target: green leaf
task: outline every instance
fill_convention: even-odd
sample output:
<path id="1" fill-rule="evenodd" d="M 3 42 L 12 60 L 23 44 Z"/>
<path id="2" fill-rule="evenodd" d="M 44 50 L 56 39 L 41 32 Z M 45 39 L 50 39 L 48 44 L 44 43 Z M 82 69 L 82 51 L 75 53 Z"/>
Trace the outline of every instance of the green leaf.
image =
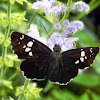
<path id="1" fill-rule="evenodd" d="M 0 12 L 0 25 L 4 25 L 2 26 L 7 27 L 9 24 L 9 22 L 7 14 L 3 12 Z"/>
<path id="2" fill-rule="evenodd" d="M 87 30 L 83 30 L 85 31 L 80 31 L 75 34 L 74 35 L 74 36 L 79 38 L 79 41 L 77 42 L 79 42 L 81 47 L 92 46 L 100 46 L 99 42 L 96 36 L 92 33 Z"/>
<path id="3" fill-rule="evenodd" d="M 4 45 L 6 47 L 8 47 L 10 44 L 11 43 L 10 38 L 9 38 L 5 40 Z"/>
<path id="4" fill-rule="evenodd" d="M 31 3 L 27 1 L 27 10 L 33 9 L 32 8 L 32 3 Z"/>
<path id="5" fill-rule="evenodd" d="M 10 59 L 5 59 L 5 62 L 4 63 L 9 67 L 13 67 L 14 61 Z"/>
<path id="6" fill-rule="evenodd" d="M 43 91 L 46 92 L 48 92 L 53 86 L 53 84 L 49 82 L 48 82 Z"/>
<path id="7" fill-rule="evenodd" d="M 81 96 L 80 96 L 78 100 L 90 100 L 88 95 L 89 94 L 85 93 Z"/>
<path id="8" fill-rule="evenodd" d="M 27 100 L 33 100 L 35 98 L 39 98 L 40 97 L 39 94 L 42 90 L 41 88 L 36 88 L 36 83 L 32 83 L 28 84 L 27 90 L 26 88 L 24 91 L 24 86 L 21 86 L 16 88 L 16 92 L 15 95 L 17 96 L 23 93 L 24 93 L 24 95 L 26 99 Z"/>
<path id="9" fill-rule="evenodd" d="M 15 100 L 13 98 L 9 96 L 10 100 Z"/>
<path id="10" fill-rule="evenodd" d="M 16 2 L 20 3 L 18 4 L 23 4 L 23 2 L 27 2 L 27 0 L 16 0 Z"/>
<path id="11" fill-rule="evenodd" d="M 93 66 L 94 70 L 99 74 L 100 74 L 100 52 L 99 52 L 95 59 L 95 60 L 92 66 Z"/>
<path id="12" fill-rule="evenodd" d="M 18 59 L 18 57 L 14 54 L 9 54 L 5 57 L 7 58 L 14 61 L 20 61 L 20 59 Z"/>
<path id="13" fill-rule="evenodd" d="M 90 95 L 91 93 L 91 97 L 94 99 L 91 100 L 100 100 L 100 95 L 98 95 L 93 92 L 89 90 L 88 92 L 90 92 L 88 94 Z M 84 98 L 84 100 L 85 100 L 85 99 Z M 90 100 L 90 99 L 89 98 L 89 100 Z"/>
<path id="14" fill-rule="evenodd" d="M 53 100 L 77 100 L 77 96 L 70 91 L 68 90 L 62 90 L 64 91 L 58 90 L 54 90 L 53 89 L 52 94 L 54 98 Z M 67 95 L 66 96 L 66 94 L 67 94 Z"/>
<path id="15" fill-rule="evenodd" d="M 74 78 L 73 82 L 75 82 L 75 83 L 83 85 L 89 87 L 94 87 L 98 85 L 100 85 L 100 76 L 99 75 L 91 74 L 78 74 L 78 76 Z"/>
<path id="16" fill-rule="evenodd" d="M 15 95 L 18 96 L 21 94 L 22 94 L 23 88 L 25 87 L 21 86 L 20 87 L 16 87 L 16 90 Z"/>
<path id="17" fill-rule="evenodd" d="M 27 100 L 32 100 L 36 98 L 39 98 L 40 97 L 39 94 L 42 90 L 43 89 L 36 88 L 36 83 L 31 83 L 27 86 L 29 87 L 24 91 L 24 95 L 26 99 Z"/>
<path id="18" fill-rule="evenodd" d="M 4 100 L 4 98 L 1 99 Z"/>
<path id="19" fill-rule="evenodd" d="M 15 0 L 10 0 L 10 3 L 13 4 L 15 3 Z"/>
<path id="20" fill-rule="evenodd" d="M 21 25 L 22 21 L 27 21 L 27 19 L 25 17 L 26 12 L 22 12 L 24 13 L 12 13 L 11 16 L 11 26 L 15 26 L 13 25 L 17 24 Z"/>
<path id="21" fill-rule="evenodd" d="M 0 34 L 0 44 L 2 44 L 4 40 L 4 36 L 1 32 Z"/>
<path id="22" fill-rule="evenodd" d="M 9 88 L 12 89 L 13 89 L 12 84 L 12 82 L 10 81 L 4 80 L 0 80 L 0 84 L 3 85 L 4 85 Z"/>
<path id="23" fill-rule="evenodd" d="M 9 25 L 9 21 L 8 18 L 6 18 L 2 20 L 2 23 L 4 27 L 7 27 Z"/>

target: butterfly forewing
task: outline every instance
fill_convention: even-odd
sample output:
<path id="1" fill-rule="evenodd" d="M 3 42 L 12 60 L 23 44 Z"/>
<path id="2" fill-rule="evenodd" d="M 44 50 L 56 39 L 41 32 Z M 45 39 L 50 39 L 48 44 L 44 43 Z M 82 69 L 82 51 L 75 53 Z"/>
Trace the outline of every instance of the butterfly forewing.
<path id="1" fill-rule="evenodd" d="M 48 55 L 51 51 L 49 48 L 37 40 L 26 35 L 18 32 L 13 32 L 11 36 L 11 44 L 14 51 L 14 53 L 18 55 L 18 58 L 22 59 L 35 58 L 40 57 L 44 57 Z M 45 56 L 42 56 L 43 55 Z"/>
<path id="2" fill-rule="evenodd" d="M 90 66 L 93 62 L 95 58 L 99 51 L 99 47 L 88 47 L 84 48 L 80 48 L 69 50 L 63 53 L 62 52 L 63 62 L 67 62 L 63 64 L 66 64 L 66 66 L 70 65 L 68 66 L 73 65 L 77 67 L 75 68 L 84 69 L 86 67 Z"/>

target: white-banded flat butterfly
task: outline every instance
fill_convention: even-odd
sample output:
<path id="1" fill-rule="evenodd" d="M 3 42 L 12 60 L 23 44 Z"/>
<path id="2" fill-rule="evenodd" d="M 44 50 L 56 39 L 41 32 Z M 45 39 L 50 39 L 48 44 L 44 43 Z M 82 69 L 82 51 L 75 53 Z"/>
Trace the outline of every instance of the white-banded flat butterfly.
<path id="1" fill-rule="evenodd" d="M 63 85 L 68 83 L 70 80 L 71 79 L 78 75 L 78 69 L 83 69 L 89 66 L 93 63 L 93 61 L 98 53 L 100 48 L 98 47 L 91 47 L 81 48 L 73 49 L 66 51 L 62 53 L 60 53 L 61 48 L 60 47 L 58 44 L 55 44 L 53 51 L 51 50 L 45 45 L 37 40 L 26 35 L 18 32 L 13 32 L 11 35 L 11 41 L 12 49 L 15 51 L 13 52 L 19 56 L 17 57 L 21 59 L 25 59 L 21 64 L 20 68 L 24 73 L 24 75 L 28 78 L 36 80 L 49 80 L 52 82 L 58 83 Z"/>

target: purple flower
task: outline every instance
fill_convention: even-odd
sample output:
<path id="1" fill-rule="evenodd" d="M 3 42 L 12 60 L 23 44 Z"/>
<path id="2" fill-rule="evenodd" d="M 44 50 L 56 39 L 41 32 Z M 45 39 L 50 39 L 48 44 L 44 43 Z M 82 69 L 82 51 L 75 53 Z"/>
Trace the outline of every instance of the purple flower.
<path id="1" fill-rule="evenodd" d="M 55 0 L 50 0 L 50 3 L 53 7 L 56 3 Z"/>
<path id="2" fill-rule="evenodd" d="M 80 11 L 78 12 L 83 12 L 83 11 L 87 13 L 89 12 L 89 5 L 82 1 L 78 1 L 80 2 L 75 2 L 74 5 L 76 6 L 76 10 Z"/>
<path id="3" fill-rule="evenodd" d="M 29 29 L 27 31 L 26 35 L 27 35 L 33 38 L 38 39 L 40 37 L 39 32 L 36 25 L 35 24 L 31 24 Z"/>
<path id="4" fill-rule="evenodd" d="M 84 25 L 82 21 L 77 20 L 72 22 L 71 21 L 71 25 L 74 25 L 78 30 L 82 30 L 84 27 Z"/>
<path id="5" fill-rule="evenodd" d="M 62 5 L 60 8 L 61 13 L 62 12 L 65 12 L 67 9 L 65 5 Z"/>
<path id="6" fill-rule="evenodd" d="M 83 8 L 83 9 L 87 14 L 89 11 L 89 5 L 84 3 Z"/>
<path id="7" fill-rule="evenodd" d="M 52 6 L 51 13 L 53 16 L 53 17 L 57 18 L 59 16 L 60 12 L 60 8 L 58 6 L 54 6 L 53 8 Z"/>
<path id="8" fill-rule="evenodd" d="M 70 25 L 68 28 L 68 29 L 71 33 L 75 33 L 77 31 L 77 27 L 76 29 L 75 25 Z"/>
<path id="9" fill-rule="evenodd" d="M 77 41 L 80 39 L 72 37 L 70 38 L 62 38 L 60 34 L 55 32 L 56 33 L 53 33 L 49 39 L 48 38 L 47 44 L 53 51 L 53 48 L 55 44 L 59 44 L 60 45 L 62 50 L 64 51 L 75 48 L 75 44 L 74 46 L 76 40 Z"/>
<path id="10" fill-rule="evenodd" d="M 39 41 L 46 45 L 47 43 L 47 42 L 46 38 L 43 37 L 39 37 L 38 40 Z"/>
<path id="11" fill-rule="evenodd" d="M 71 4 L 70 7 L 73 11 L 75 9 L 75 5 L 73 4 Z"/>
<path id="12" fill-rule="evenodd" d="M 50 1 L 46 0 L 42 0 L 44 1 L 37 1 L 33 3 L 32 8 L 35 9 L 40 9 L 42 6 L 43 8 L 46 16 L 47 15 L 50 13 L 51 5 Z"/>
<path id="13" fill-rule="evenodd" d="M 37 1 L 33 3 L 32 8 L 35 9 L 41 9 L 39 8 L 43 7 L 43 1 Z"/>
<path id="14" fill-rule="evenodd" d="M 75 45 L 75 41 L 76 41 L 80 40 L 77 38 L 72 37 L 68 38 L 64 38 L 64 43 L 61 48 L 64 52 L 65 51 L 72 49 L 75 49 L 76 48 Z"/>
<path id="15" fill-rule="evenodd" d="M 68 36 L 70 32 L 68 30 L 64 30 L 61 34 L 61 38 L 62 37 L 64 38 Z"/>
<path id="16" fill-rule="evenodd" d="M 81 5 L 77 5 L 76 8 L 79 12 L 82 12 L 83 11 L 83 7 Z"/>
<path id="17" fill-rule="evenodd" d="M 35 39 L 36 39 L 41 42 L 45 44 L 47 43 L 45 38 L 44 37 L 40 37 L 39 32 L 36 25 L 35 24 L 31 24 L 29 29 L 27 31 L 26 35 L 27 35 Z"/>
<path id="18" fill-rule="evenodd" d="M 63 39 L 61 37 L 59 33 L 55 32 L 56 33 L 53 33 L 47 41 L 47 45 L 53 50 L 53 48 L 55 44 L 59 44 L 61 47 L 62 42 L 63 44 Z"/>
<path id="19" fill-rule="evenodd" d="M 56 23 L 54 26 L 54 28 L 59 30 L 60 28 L 61 30 L 61 26 L 60 23 Z"/>
<path id="20" fill-rule="evenodd" d="M 69 20 L 65 20 L 62 24 L 64 27 L 68 27 L 69 25 Z"/>

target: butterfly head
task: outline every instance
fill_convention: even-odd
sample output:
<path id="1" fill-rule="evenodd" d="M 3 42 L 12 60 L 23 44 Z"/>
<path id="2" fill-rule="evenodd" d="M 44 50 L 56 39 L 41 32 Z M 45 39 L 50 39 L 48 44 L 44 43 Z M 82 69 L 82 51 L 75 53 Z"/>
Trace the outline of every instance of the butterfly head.
<path id="1" fill-rule="evenodd" d="M 61 50 L 61 48 L 59 44 L 55 44 L 54 49 L 53 47 L 54 52 L 60 52 Z"/>

